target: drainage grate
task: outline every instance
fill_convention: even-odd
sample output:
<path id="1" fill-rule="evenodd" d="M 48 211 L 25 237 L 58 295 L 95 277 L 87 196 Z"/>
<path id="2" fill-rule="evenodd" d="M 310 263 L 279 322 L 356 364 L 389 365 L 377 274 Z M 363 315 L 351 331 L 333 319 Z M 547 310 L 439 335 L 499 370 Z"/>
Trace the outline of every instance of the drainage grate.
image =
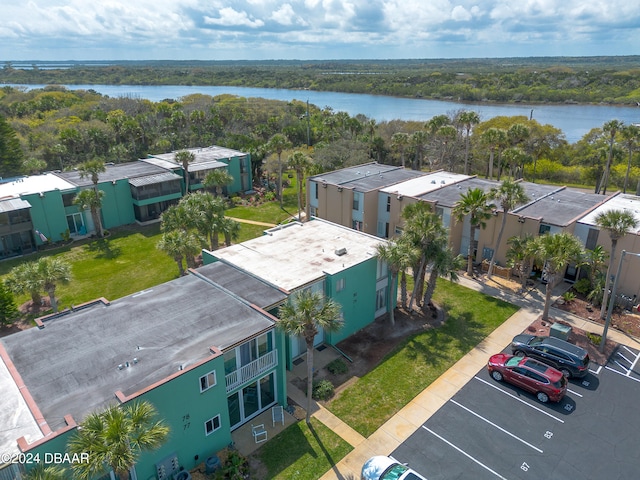
<path id="1" fill-rule="evenodd" d="M 295 366 L 299 365 L 304 362 L 304 359 L 300 358 L 296 359 L 292 362 Z"/>
<path id="2" fill-rule="evenodd" d="M 326 345 L 321 345 L 316 348 L 317 351 L 322 351 L 327 348 Z"/>

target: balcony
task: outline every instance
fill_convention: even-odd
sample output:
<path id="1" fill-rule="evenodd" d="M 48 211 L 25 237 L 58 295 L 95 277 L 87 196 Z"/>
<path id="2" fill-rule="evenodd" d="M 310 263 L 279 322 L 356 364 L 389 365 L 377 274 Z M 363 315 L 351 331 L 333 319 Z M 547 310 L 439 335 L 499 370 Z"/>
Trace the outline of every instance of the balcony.
<path id="1" fill-rule="evenodd" d="M 273 350 L 253 361 L 230 373 L 225 377 L 226 383 L 226 392 L 228 393 L 239 386 L 256 378 L 278 365 L 278 359 L 277 350 Z"/>

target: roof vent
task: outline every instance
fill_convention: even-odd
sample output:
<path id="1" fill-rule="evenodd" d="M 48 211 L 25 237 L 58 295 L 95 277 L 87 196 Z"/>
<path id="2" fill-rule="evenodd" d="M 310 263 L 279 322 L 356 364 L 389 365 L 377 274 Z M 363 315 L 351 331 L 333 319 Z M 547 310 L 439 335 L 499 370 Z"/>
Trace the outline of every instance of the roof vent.
<path id="1" fill-rule="evenodd" d="M 344 248 L 336 249 L 334 253 L 338 256 L 342 256 L 346 254 L 347 254 L 347 249 L 343 247 Z"/>

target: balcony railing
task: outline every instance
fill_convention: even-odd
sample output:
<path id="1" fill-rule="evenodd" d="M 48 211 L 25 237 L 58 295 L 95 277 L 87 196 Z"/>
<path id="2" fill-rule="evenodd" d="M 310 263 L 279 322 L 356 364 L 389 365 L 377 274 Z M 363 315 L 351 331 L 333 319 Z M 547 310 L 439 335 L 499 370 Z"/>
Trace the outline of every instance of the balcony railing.
<path id="1" fill-rule="evenodd" d="M 230 373 L 225 377 L 226 383 L 226 392 L 228 393 L 240 385 L 258 377 L 269 370 L 277 366 L 278 360 L 277 350 L 273 350 L 253 361 Z"/>

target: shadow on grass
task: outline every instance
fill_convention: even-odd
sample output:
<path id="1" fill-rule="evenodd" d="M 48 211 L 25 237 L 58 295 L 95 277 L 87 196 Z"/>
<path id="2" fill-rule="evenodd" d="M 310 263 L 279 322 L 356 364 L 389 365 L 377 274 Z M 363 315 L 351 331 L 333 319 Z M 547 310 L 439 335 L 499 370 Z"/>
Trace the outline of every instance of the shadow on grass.
<path id="1" fill-rule="evenodd" d="M 111 259 L 119 257 L 121 253 L 121 248 L 114 245 L 109 239 L 102 238 L 92 241 L 86 245 L 85 249 L 90 252 L 96 253 L 95 257 L 98 258 Z"/>
<path id="2" fill-rule="evenodd" d="M 341 480 L 355 480 L 352 475 L 345 476 L 341 474 L 337 467 L 336 462 L 329 451 L 325 447 L 320 437 L 317 433 L 313 425 L 309 423 L 308 427 L 311 433 L 314 437 L 319 447 L 327 460 L 331 466 L 331 470 L 335 473 L 336 477 Z"/>

